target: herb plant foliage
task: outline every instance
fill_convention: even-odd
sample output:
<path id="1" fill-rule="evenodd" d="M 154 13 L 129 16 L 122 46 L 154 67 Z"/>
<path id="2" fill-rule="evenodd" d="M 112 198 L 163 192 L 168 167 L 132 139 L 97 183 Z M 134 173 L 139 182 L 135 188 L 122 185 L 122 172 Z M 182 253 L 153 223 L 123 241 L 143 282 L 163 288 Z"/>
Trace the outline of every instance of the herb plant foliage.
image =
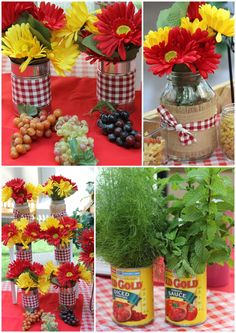
<path id="1" fill-rule="evenodd" d="M 158 256 L 163 240 L 162 229 L 165 224 L 166 210 L 163 196 L 157 185 L 157 174 L 163 169 L 145 168 L 102 168 L 97 178 L 96 197 L 96 244 L 97 254 L 116 267 L 129 268 L 134 268 L 147 266 L 152 264 L 154 258 Z"/>

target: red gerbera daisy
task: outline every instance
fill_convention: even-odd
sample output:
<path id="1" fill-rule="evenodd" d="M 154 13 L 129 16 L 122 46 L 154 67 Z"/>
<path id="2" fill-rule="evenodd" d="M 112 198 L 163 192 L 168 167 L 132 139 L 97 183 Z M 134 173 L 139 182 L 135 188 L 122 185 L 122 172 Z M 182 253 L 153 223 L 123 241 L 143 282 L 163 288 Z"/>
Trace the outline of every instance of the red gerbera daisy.
<path id="1" fill-rule="evenodd" d="M 7 224 L 2 227 L 2 240 L 4 245 L 6 246 L 10 238 L 11 238 L 17 234 L 18 232 L 17 228 L 16 227 L 13 223 L 9 223 L 11 224 Z"/>
<path id="2" fill-rule="evenodd" d="M 176 27 L 170 30 L 168 38 L 168 42 L 165 46 L 165 42 L 161 42 L 161 43 L 150 48 L 144 47 L 144 54 L 147 64 L 151 65 L 151 69 L 153 74 L 161 76 L 165 74 L 170 74 L 173 69 L 174 65 L 179 64 L 184 64 L 188 67 L 194 72 L 197 72 L 193 64 L 200 56 L 198 53 L 198 45 L 196 41 L 192 39 L 190 32 L 182 28 Z"/>
<path id="3" fill-rule="evenodd" d="M 197 51 L 200 57 L 194 63 L 194 64 L 199 72 L 204 79 L 208 78 L 208 73 L 213 73 L 217 69 L 220 62 L 221 55 L 216 53 L 215 52 L 215 39 L 211 37 L 208 36 L 208 32 L 197 29 L 197 30 L 192 36 L 192 37 L 198 44 L 198 51 Z"/>
<path id="4" fill-rule="evenodd" d="M 44 239 L 51 245 L 57 246 L 60 245 L 61 239 L 62 237 L 67 235 L 67 231 L 65 229 L 61 228 L 58 228 L 52 227 L 47 230 L 42 232 L 41 230 L 41 237 Z"/>
<path id="5" fill-rule="evenodd" d="M 58 30 L 64 27 L 64 26 L 66 22 L 66 17 L 63 9 L 56 5 L 49 2 L 48 3 L 42 2 L 41 2 L 39 7 L 37 10 L 37 18 L 43 25 L 52 30 Z"/>
<path id="6" fill-rule="evenodd" d="M 84 229 L 79 237 L 79 241 L 84 252 L 88 253 L 89 254 L 93 252 L 94 252 L 94 229 L 92 228 L 88 229 Z"/>
<path id="7" fill-rule="evenodd" d="M 80 254 L 79 258 L 81 262 L 82 261 L 87 267 L 91 267 L 93 265 L 94 261 L 94 252 L 89 253 L 82 251 Z"/>
<path id="8" fill-rule="evenodd" d="M 30 269 L 31 265 L 31 262 L 27 260 L 16 260 L 9 264 L 8 269 L 6 276 L 9 279 L 15 279 L 19 277 L 19 275 L 27 269 Z"/>
<path id="9" fill-rule="evenodd" d="M 33 262 L 30 267 L 30 269 L 32 272 L 33 273 L 37 276 L 43 275 L 44 273 L 44 266 L 39 263 L 35 262 Z"/>
<path id="10" fill-rule="evenodd" d="M 35 15 L 37 8 L 34 2 L 23 2 L 19 1 L 17 2 L 2 2 L 2 30 L 3 32 L 7 30 L 12 24 L 14 24 L 19 17 L 23 12 L 27 12 L 35 16 Z"/>
<path id="11" fill-rule="evenodd" d="M 189 17 L 189 19 L 192 23 L 197 17 L 197 19 L 202 20 L 202 18 L 199 12 L 199 7 L 204 4 L 206 3 L 204 2 L 190 2 L 187 10 L 187 17 Z"/>
<path id="12" fill-rule="evenodd" d="M 65 216 L 66 217 L 64 217 L 60 219 L 60 223 L 63 225 L 65 229 L 72 231 L 76 229 L 77 227 L 77 225 L 78 223 L 76 219 Z"/>
<path id="13" fill-rule="evenodd" d="M 40 227 L 39 222 L 38 224 L 35 220 L 35 222 L 32 222 L 27 225 L 25 230 L 24 233 L 25 236 L 28 237 L 33 238 L 31 239 L 36 240 L 40 238 L 41 230 L 40 232 Z"/>
<path id="14" fill-rule="evenodd" d="M 97 14 L 98 21 L 94 24 L 97 28 L 100 33 L 93 38 L 98 42 L 97 45 L 98 49 L 104 54 L 110 57 L 117 51 L 119 55 L 122 60 L 126 60 L 126 47 L 133 45 L 137 46 L 141 46 L 141 9 L 135 14 L 135 7 L 131 1 L 127 5 L 124 1 L 120 3 L 116 3 L 109 5 L 102 9 L 102 13 Z"/>
<path id="15" fill-rule="evenodd" d="M 15 178 L 11 180 L 6 183 L 6 186 L 10 187 L 13 191 L 13 192 L 18 193 L 20 191 L 24 190 L 25 181 L 23 179 L 17 178 Z"/>
<path id="16" fill-rule="evenodd" d="M 69 263 L 69 262 L 60 265 L 57 272 L 57 278 L 60 285 L 60 286 L 65 287 L 70 287 L 74 286 L 79 279 L 80 276 L 79 269 L 78 265 L 73 264 L 75 263 Z"/>

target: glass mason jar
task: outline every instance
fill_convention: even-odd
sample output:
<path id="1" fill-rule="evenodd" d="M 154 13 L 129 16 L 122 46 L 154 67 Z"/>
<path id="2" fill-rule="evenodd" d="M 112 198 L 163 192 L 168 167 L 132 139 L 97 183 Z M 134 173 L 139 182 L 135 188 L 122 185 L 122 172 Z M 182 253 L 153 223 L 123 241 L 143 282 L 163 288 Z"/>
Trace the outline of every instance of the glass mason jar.
<path id="1" fill-rule="evenodd" d="M 11 72 L 12 94 L 12 98 L 14 107 L 17 114 L 24 112 L 29 113 L 33 116 L 36 116 L 39 111 L 43 109 L 50 113 L 51 109 L 51 96 L 50 73 L 50 63 L 48 59 L 39 59 L 28 65 L 24 72 L 20 72 L 20 67 L 21 63 L 20 59 L 11 59 Z"/>
<path id="2" fill-rule="evenodd" d="M 134 58 L 133 60 L 121 62 L 114 63 L 110 62 L 102 61 L 98 63 L 97 74 L 97 97 L 98 101 L 107 101 L 116 105 L 117 105 L 118 109 L 127 111 L 130 113 L 134 112 L 135 108 L 135 86 L 136 66 L 136 62 Z"/>
<path id="3" fill-rule="evenodd" d="M 163 125 L 163 127 L 159 128 L 145 136 L 144 139 L 143 150 L 144 148 L 143 163 L 144 165 L 149 166 L 164 165 L 166 164 L 168 160 L 167 155 L 167 135 L 166 126 Z"/>
<path id="4" fill-rule="evenodd" d="M 191 72 L 178 72 L 176 71 L 167 76 L 167 83 L 161 96 L 161 103 L 175 118 L 178 124 L 186 125 L 187 124 L 207 120 L 215 116 L 217 112 L 217 105 L 214 91 L 212 89 L 199 73 L 194 74 Z M 217 132 L 215 124 L 211 128 L 205 129 L 190 132 L 194 135 L 196 142 L 188 145 L 182 145 L 179 139 L 179 134 L 174 128 L 167 128 L 167 142 L 168 158 L 176 160 L 194 160 L 209 157 L 213 152 L 217 146 Z"/>
<path id="5" fill-rule="evenodd" d="M 66 209 L 66 207 L 65 200 L 51 200 L 50 207 L 50 214 L 55 218 L 61 218 L 65 216 L 67 216 Z"/>
<path id="6" fill-rule="evenodd" d="M 219 128 L 219 140 L 221 148 L 226 157 L 231 160 L 234 160 L 234 103 L 224 106 L 221 114 L 221 118 Z"/>

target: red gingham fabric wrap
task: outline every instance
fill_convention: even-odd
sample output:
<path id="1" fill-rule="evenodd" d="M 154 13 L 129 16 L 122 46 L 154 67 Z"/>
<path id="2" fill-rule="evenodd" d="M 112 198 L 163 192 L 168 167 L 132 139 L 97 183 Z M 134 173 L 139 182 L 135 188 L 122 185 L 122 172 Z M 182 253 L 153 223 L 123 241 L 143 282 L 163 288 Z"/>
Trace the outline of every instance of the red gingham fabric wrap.
<path id="1" fill-rule="evenodd" d="M 21 213 L 18 209 L 14 208 L 13 211 L 14 220 L 15 219 L 25 218 L 29 220 L 33 219 L 32 218 L 32 215 L 30 213 L 24 214 Z"/>
<path id="2" fill-rule="evenodd" d="M 27 78 L 17 77 L 13 74 L 11 75 L 12 83 L 12 92 L 13 102 L 16 104 L 26 104 L 35 106 L 39 107 L 43 107 L 49 105 L 51 101 L 50 77 L 50 75 L 46 75 L 42 77 L 32 78 Z"/>
<path id="3" fill-rule="evenodd" d="M 28 260 L 32 262 L 32 250 L 31 246 L 29 249 L 18 249 L 16 246 L 16 259 L 19 260 Z"/>
<path id="4" fill-rule="evenodd" d="M 105 100 L 118 105 L 126 104 L 130 103 L 134 101 L 135 95 L 135 70 L 127 74 L 114 74 L 104 73 L 99 70 L 97 72 L 97 96 L 98 100 Z"/>
<path id="5" fill-rule="evenodd" d="M 189 145 L 195 142 L 196 142 L 196 140 L 194 136 L 190 131 L 199 131 L 208 129 L 215 126 L 216 122 L 216 115 L 208 119 L 206 119 L 202 121 L 193 122 L 183 125 L 178 123 L 173 115 L 166 109 L 161 105 L 160 104 L 157 108 L 158 113 L 160 114 L 162 123 L 166 125 L 168 129 L 169 128 L 174 129 L 178 132 L 179 138 L 180 141 L 182 145 Z"/>
<path id="6" fill-rule="evenodd" d="M 52 214 L 53 217 L 56 218 L 61 218 L 65 216 L 67 216 L 66 210 L 62 210 L 64 211 L 61 211 L 57 213 Z"/>
<path id="7" fill-rule="evenodd" d="M 165 322 L 165 300 L 164 302 L 165 294 L 164 287 L 154 287 L 154 300 L 155 308 L 154 321 L 150 324 L 144 327 L 124 327 L 116 325 L 112 320 L 112 291 L 111 280 L 106 278 L 96 278 L 96 331 L 125 331 L 123 332 L 132 331 L 140 332 L 147 331 L 157 332 L 162 331 L 171 331 L 173 332 L 182 331 L 190 332 L 188 331 L 209 332 L 216 331 L 223 332 L 227 331 L 234 332 L 234 294 L 230 293 L 208 290 L 207 294 L 208 306 L 208 317 L 206 322 L 198 326 L 184 327 L 173 326 Z"/>
<path id="8" fill-rule="evenodd" d="M 55 257 L 56 261 L 58 261 L 60 263 L 70 262 L 70 246 L 66 247 L 62 247 L 58 246 L 56 247 L 55 248 Z"/>
<path id="9" fill-rule="evenodd" d="M 71 290 L 71 292 L 67 292 L 69 293 L 63 291 L 64 288 L 60 288 L 59 293 L 59 304 L 65 306 L 71 307 L 75 306 L 76 302 L 76 293 L 75 288 L 70 288 Z"/>
<path id="10" fill-rule="evenodd" d="M 38 291 L 37 289 L 36 293 L 32 294 L 29 290 L 29 295 L 26 294 L 22 292 L 22 303 L 24 308 L 30 308 L 35 309 L 39 308 L 39 298 Z"/>

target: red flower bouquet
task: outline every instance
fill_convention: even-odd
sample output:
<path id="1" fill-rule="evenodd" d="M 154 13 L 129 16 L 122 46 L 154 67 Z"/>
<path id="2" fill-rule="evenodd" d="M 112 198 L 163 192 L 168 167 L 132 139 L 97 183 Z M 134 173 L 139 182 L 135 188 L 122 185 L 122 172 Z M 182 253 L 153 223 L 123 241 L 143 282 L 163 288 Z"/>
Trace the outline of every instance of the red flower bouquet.
<path id="1" fill-rule="evenodd" d="M 61 176 L 51 176 L 46 183 L 43 188 L 43 193 L 47 195 L 53 199 L 51 200 L 62 200 L 70 196 L 75 193 L 78 189 L 76 184 L 69 179 L 65 177 Z"/>
<path id="2" fill-rule="evenodd" d="M 81 250 L 80 255 L 79 257 L 81 262 L 82 262 L 88 267 L 93 267 L 94 261 L 94 229 L 92 228 L 88 229 L 84 229 L 79 237 L 79 242 L 81 246 L 82 252 Z"/>
<path id="3" fill-rule="evenodd" d="M 142 22 L 141 24 L 142 14 L 141 9 L 136 12 L 136 8 L 132 2 L 127 3 L 123 2 L 116 2 L 112 4 L 106 3 L 108 4 L 95 14 L 93 21 L 94 32 L 91 32 L 91 26 L 85 27 L 84 31 L 81 31 L 80 39 L 83 47 L 85 47 L 85 51 L 88 55 L 87 59 L 93 62 L 97 60 L 118 62 L 116 61 L 125 61 L 134 59 L 141 45 Z"/>
<path id="4" fill-rule="evenodd" d="M 35 186 L 33 184 L 29 183 L 25 183 L 24 179 L 16 178 L 9 181 L 3 186 L 2 191 L 2 201 L 5 202 L 12 198 L 16 204 L 23 204 L 27 202 L 29 200 L 37 200 L 38 197 L 41 193 L 42 188 L 41 185 Z"/>

